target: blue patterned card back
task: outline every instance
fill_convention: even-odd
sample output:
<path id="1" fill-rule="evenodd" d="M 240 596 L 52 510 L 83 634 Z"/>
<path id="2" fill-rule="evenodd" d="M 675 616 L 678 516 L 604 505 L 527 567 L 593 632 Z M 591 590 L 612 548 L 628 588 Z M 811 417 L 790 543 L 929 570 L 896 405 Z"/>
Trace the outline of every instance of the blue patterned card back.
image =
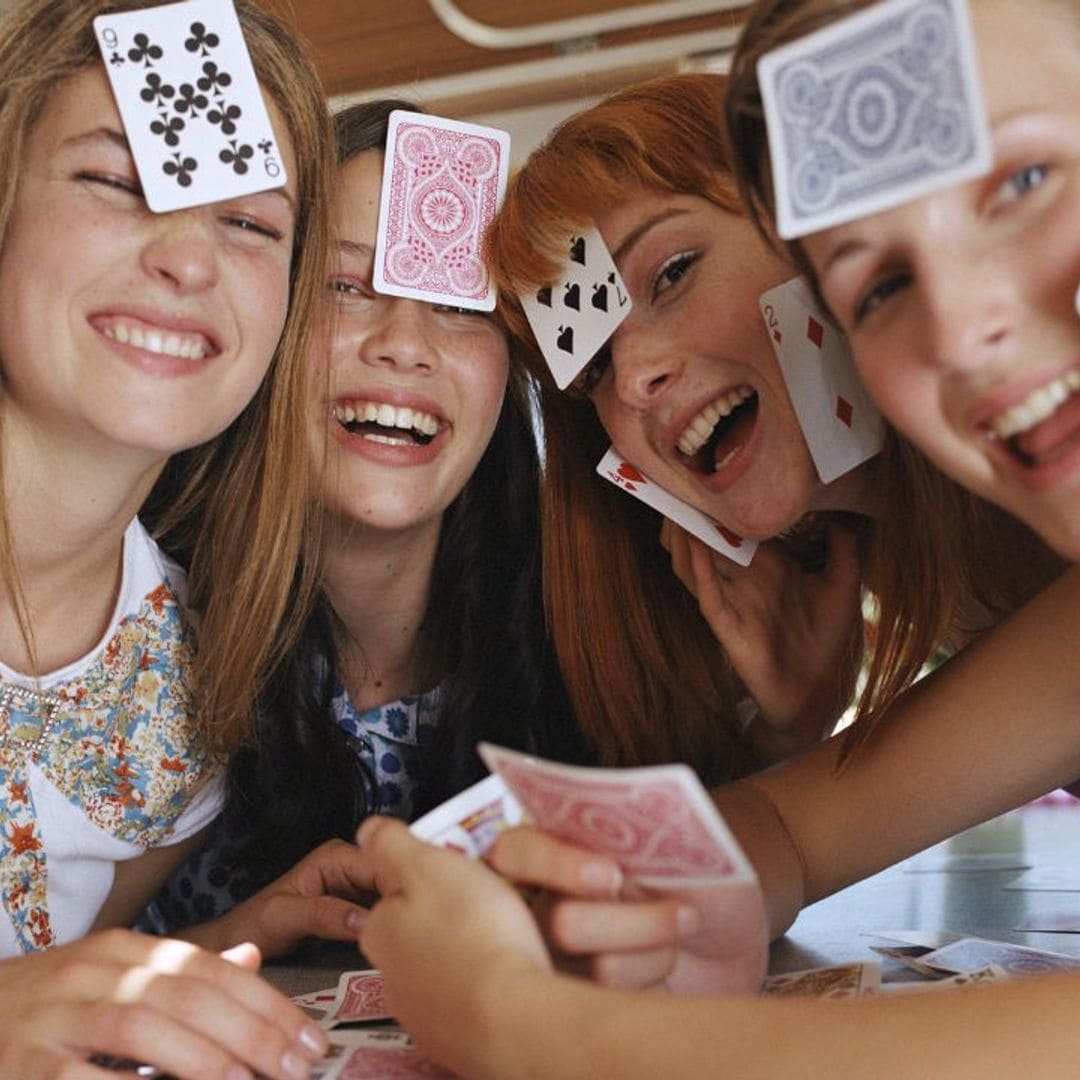
<path id="1" fill-rule="evenodd" d="M 987 173 L 992 165 L 990 135 L 977 72 L 970 21 L 965 0 L 886 0 L 763 56 L 757 65 L 767 124 L 780 237 L 790 239 L 885 210 L 945 187 Z"/>

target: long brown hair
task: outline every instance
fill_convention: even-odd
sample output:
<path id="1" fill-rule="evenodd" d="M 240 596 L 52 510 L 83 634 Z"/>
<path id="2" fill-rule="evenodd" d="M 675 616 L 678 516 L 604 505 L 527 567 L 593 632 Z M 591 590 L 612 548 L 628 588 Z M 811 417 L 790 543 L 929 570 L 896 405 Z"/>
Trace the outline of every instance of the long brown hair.
<path id="1" fill-rule="evenodd" d="M 652 80 L 618 93 L 562 124 L 519 172 L 487 240 L 489 261 L 501 290 L 506 321 L 523 342 L 523 353 L 541 384 L 548 432 L 544 514 L 545 589 L 548 617 L 575 709 L 607 759 L 625 761 L 678 753 L 696 765 L 707 748 L 725 742 L 737 760 L 746 749 L 734 736 L 735 673 L 684 589 L 677 583 L 657 542 L 658 521 L 592 474 L 607 441 L 592 407 L 557 393 L 516 299 L 517 292 L 551 284 L 557 274 L 563 238 L 635 188 L 700 195 L 727 211 L 741 212 L 721 123 L 726 80 L 717 75 L 678 75 Z M 868 652 L 868 681 L 859 701 L 859 717 L 876 714 L 914 678 L 957 618 L 963 600 L 976 592 L 969 569 L 983 562 L 965 550 L 988 511 L 941 474 L 892 431 L 876 465 L 881 502 L 864 546 L 863 580 L 876 599 L 878 614 Z M 863 652 L 855 634 L 843 683 L 851 692 Z"/>
<path id="2" fill-rule="evenodd" d="M 329 224 L 329 187 L 333 172 L 332 141 L 326 105 L 313 66 L 286 26 L 248 0 L 236 0 L 237 11 L 260 83 L 280 111 L 295 153 L 298 191 L 289 311 L 269 372 L 252 401 L 228 430 L 206 445 L 171 458 L 147 505 L 162 544 L 188 566 L 189 598 L 201 622 L 193 686 L 199 713 L 216 748 L 227 753 L 246 737 L 251 728 L 251 704 L 266 671 L 290 645 L 309 594 L 315 571 L 301 564 L 306 525 L 305 357 L 313 312 L 321 300 Z M 27 138 L 53 89 L 63 80 L 101 61 L 91 22 L 98 14 L 142 8 L 141 0 L 25 0 L 0 19 L 0 138 L 9 164 L 0 175 L 0 244 L 10 218 Z M 0 576 L 14 603 L 21 632 L 32 647 L 32 631 L 20 588 L 6 515 L 0 512 Z"/>

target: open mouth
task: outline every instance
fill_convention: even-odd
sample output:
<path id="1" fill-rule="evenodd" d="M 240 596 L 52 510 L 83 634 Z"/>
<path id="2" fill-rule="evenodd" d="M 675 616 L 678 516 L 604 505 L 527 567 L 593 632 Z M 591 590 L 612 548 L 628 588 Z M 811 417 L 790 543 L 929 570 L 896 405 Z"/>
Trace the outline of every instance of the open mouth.
<path id="1" fill-rule="evenodd" d="M 678 451 L 688 459 L 694 470 L 706 474 L 713 474 L 733 459 L 747 442 L 753 429 L 758 409 L 758 395 L 750 386 L 742 385 L 727 391 L 704 408 L 694 417 L 679 436 L 676 443 Z"/>
<path id="2" fill-rule="evenodd" d="M 1080 389 L 1080 370 L 1073 369 L 1054 381 L 1037 388 L 1022 401 L 1014 405 L 987 424 L 987 430 L 1022 465 L 1032 467 L 1053 460 L 1064 447 L 1072 444 L 1076 431 L 1076 418 L 1070 415 L 1076 411 L 1077 393 Z"/>
<path id="3" fill-rule="evenodd" d="M 406 446 L 410 445 L 427 446 L 439 432 L 441 425 L 439 419 L 432 414 L 410 408 L 361 400 L 335 402 L 330 409 L 334 419 L 351 435 L 386 445 Z"/>

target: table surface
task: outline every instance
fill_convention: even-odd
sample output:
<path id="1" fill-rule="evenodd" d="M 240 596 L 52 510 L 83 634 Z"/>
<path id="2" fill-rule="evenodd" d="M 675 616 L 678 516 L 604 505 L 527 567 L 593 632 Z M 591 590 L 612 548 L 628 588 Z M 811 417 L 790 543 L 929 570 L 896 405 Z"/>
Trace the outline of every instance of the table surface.
<path id="1" fill-rule="evenodd" d="M 913 860 L 901 863 L 806 908 L 786 936 L 773 944 L 770 956 L 770 972 L 786 972 L 839 963 L 882 959 L 870 947 L 883 942 L 873 934 L 891 930 L 948 932 L 961 936 L 987 937 L 1080 956 L 1080 934 L 1019 931 L 1017 927 L 1026 920 L 1074 915 L 1073 924 L 1080 930 L 1080 892 L 1024 891 L 1003 888 L 1023 872 L 1019 869 L 937 872 L 915 872 L 921 862 L 940 857 L 995 854 L 1023 856 L 1023 863 L 1040 868 L 1076 869 L 1080 843 L 1080 803 L 1070 801 L 1051 804 L 1032 804 L 951 838 Z M 366 966 L 352 945 L 319 946 L 284 962 L 270 963 L 265 970 L 267 978 L 289 996 L 334 986 L 341 971 Z M 912 974 L 889 960 L 883 964 L 883 980 L 912 979 Z"/>

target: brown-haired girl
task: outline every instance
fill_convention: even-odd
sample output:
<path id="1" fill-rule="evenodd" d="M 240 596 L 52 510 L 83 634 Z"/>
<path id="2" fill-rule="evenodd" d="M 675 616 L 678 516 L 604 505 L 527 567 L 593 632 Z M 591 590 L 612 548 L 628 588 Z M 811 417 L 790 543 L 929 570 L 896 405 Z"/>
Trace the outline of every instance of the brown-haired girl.
<path id="1" fill-rule="evenodd" d="M 320 297 L 328 228 L 326 202 L 331 146 L 324 102 L 310 64 L 280 24 L 244 0 L 236 6 L 286 162 L 287 187 L 160 215 L 148 211 L 93 33 L 94 16 L 138 6 L 102 0 L 36 0 L 19 4 L 0 21 L 0 129 L 9 162 L 0 181 L 0 319 L 2 510 L 0 514 L 0 693 L 3 697 L 0 880 L 0 953 L 25 956 L 4 961 L 2 1071 L 12 1076 L 50 1075 L 97 1050 L 127 1054 L 189 1077 L 261 1072 L 280 1077 L 301 1075 L 326 1042 L 299 1013 L 248 974 L 198 950 L 114 931 L 78 942 L 88 931 L 129 924 L 221 807 L 220 757 L 250 735 L 253 701 L 267 670 L 295 631 L 307 587 L 293 580 L 304 538 L 305 434 L 302 409 L 308 317 Z M 137 515 L 144 503 L 164 547 L 158 548 Z"/>

